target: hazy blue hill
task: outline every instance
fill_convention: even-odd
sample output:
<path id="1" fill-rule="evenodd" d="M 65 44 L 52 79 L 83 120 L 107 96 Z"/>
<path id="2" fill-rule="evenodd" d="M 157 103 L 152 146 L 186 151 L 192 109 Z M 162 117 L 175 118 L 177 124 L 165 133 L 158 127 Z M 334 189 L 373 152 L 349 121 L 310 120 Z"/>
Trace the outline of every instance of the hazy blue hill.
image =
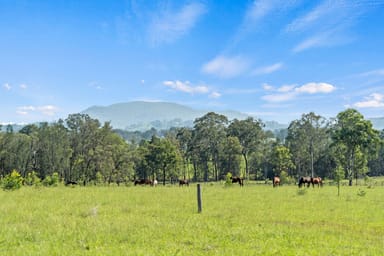
<path id="1" fill-rule="evenodd" d="M 96 118 L 102 122 L 111 121 L 112 126 L 115 128 L 129 130 L 147 130 L 152 128 L 161 129 L 167 129 L 171 127 L 192 126 L 195 119 L 204 115 L 210 111 L 198 110 L 179 104 L 166 102 L 152 102 L 136 101 L 134 102 L 120 103 L 107 106 L 93 106 L 81 112 L 89 115 L 93 118 Z M 224 111 L 222 112 L 216 112 L 226 116 L 231 120 L 235 118 L 240 119 L 245 119 L 249 115 L 234 111 Z"/>
<path id="2" fill-rule="evenodd" d="M 97 118 L 100 122 L 110 121 L 113 127 L 117 129 L 121 129 L 131 131 L 146 131 L 152 128 L 159 130 L 166 129 L 173 127 L 192 127 L 195 119 L 200 117 L 213 110 L 198 110 L 179 104 L 167 102 L 153 102 L 136 101 L 132 102 L 120 103 L 107 106 L 93 106 L 81 112 L 89 115 L 93 118 Z M 240 112 L 228 110 L 229 111 L 215 111 L 216 113 L 225 115 L 229 120 L 238 119 L 246 119 L 249 115 Z M 265 125 L 265 129 L 274 131 L 287 128 L 289 124 L 282 124 L 275 121 L 268 121 L 262 120 Z M 384 129 L 384 117 L 380 118 L 371 118 L 372 123 L 374 128 L 380 130 Z"/>

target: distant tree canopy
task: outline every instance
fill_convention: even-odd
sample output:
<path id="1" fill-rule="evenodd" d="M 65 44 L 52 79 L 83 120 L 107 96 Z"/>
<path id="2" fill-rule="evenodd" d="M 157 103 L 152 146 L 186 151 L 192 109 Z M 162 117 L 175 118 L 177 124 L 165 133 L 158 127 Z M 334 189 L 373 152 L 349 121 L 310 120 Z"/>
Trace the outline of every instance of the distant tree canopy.
<path id="1" fill-rule="evenodd" d="M 229 120 L 226 116 L 211 112 L 195 120 L 193 127 L 172 128 L 160 131 L 153 129 L 143 132 L 129 132 L 115 129 L 107 122 L 103 124 L 85 114 L 71 114 L 66 119 L 51 123 L 30 124 L 15 132 L 10 127 L 0 133 L 0 176 L 5 177 L 16 169 L 24 179 L 33 175 L 42 180 L 55 174 L 64 182 L 72 181 L 83 184 L 131 183 L 134 179 L 157 179 L 164 184 L 179 179 L 189 179 L 197 181 L 211 181 L 224 180 L 228 172 L 245 178 L 263 180 L 282 173 L 294 179 L 301 175 L 318 176 L 331 178 L 340 177 L 340 170 L 344 170 L 344 178 L 348 178 L 352 186 L 352 179 L 369 175 L 384 175 L 384 131 L 380 132 L 372 128 L 372 124 L 353 108 L 339 113 L 335 119 L 328 120 L 314 113 L 303 114 L 300 119 L 292 121 L 287 129 L 276 131 L 265 131 L 262 120 L 251 118 L 240 120 Z"/>

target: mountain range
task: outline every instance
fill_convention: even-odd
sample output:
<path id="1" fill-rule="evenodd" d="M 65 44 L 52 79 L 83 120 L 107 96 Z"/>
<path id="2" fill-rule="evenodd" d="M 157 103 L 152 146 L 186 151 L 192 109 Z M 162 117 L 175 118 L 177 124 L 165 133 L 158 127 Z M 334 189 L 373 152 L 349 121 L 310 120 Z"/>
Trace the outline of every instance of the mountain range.
<path id="1" fill-rule="evenodd" d="M 110 121 L 113 128 L 131 131 L 144 131 L 153 128 L 158 129 L 156 130 L 168 129 L 172 127 L 192 127 L 195 119 L 203 116 L 212 110 L 198 110 L 179 104 L 167 102 L 153 102 L 136 101 L 132 102 L 120 103 L 107 106 L 93 106 L 81 112 L 99 120 L 101 122 Z M 215 111 L 215 113 L 224 115 L 230 120 L 237 119 L 241 120 L 251 116 L 250 115 L 231 110 L 225 111 Z M 288 125 L 272 121 L 264 122 L 266 125 L 266 129 L 270 129 L 272 130 L 286 128 Z"/>

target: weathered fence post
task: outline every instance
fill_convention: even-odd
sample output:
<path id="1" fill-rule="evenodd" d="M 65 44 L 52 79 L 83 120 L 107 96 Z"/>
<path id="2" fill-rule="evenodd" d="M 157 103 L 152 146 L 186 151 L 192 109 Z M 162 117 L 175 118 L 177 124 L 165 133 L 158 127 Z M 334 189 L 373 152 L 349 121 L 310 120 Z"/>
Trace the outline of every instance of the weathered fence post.
<path id="1" fill-rule="evenodd" d="M 197 199 L 198 209 L 198 213 L 201 213 L 202 211 L 202 202 L 201 193 L 201 189 L 200 184 L 197 184 Z"/>

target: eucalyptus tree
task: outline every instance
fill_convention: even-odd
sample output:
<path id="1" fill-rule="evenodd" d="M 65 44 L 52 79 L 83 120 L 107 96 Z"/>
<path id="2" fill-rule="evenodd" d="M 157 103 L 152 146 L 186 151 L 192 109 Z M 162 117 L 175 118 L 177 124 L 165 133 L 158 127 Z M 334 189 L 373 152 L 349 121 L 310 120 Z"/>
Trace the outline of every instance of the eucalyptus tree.
<path id="1" fill-rule="evenodd" d="M 292 156 L 290 152 L 289 148 L 283 145 L 276 145 L 273 149 L 271 157 L 271 162 L 273 166 L 274 175 L 280 176 L 283 172 L 287 173 L 288 174 L 290 169 L 294 168 L 294 164 L 292 161 Z"/>
<path id="2" fill-rule="evenodd" d="M 194 121 L 194 130 L 192 139 L 193 143 L 193 148 L 195 156 L 199 159 L 199 164 L 203 169 L 204 175 L 204 181 L 207 181 L 209 177 L 209 164 L 211 163 L 213 167 L 213 176 L 215 180 L 218 180 L 218 175 L 220 147 L 222 145 L 222 141 L 226 138 L 226 131 L 228 120 L 226 116 L 212 112 L 210 112 L 205 115 L 199 118 Z"/>
<path id="3" fill-rule="evenodd" d="M 41 123 L 38 128 L 37 133 L 37 140 L 35 143 L 37 144 L 33 153 L 36 162 L 37 162 L 36 166 L 38 166 L 39 170 L 34 170 L 38 172 L 41 179 L 44 179 L 46 176 L 51 175 L 56 172 L 63 178 L 65 177 L 65 173 L 69 170 L 69 159 L 71 152 L 71 150 L 67 130 L 64 125 L 62 120 L 58 120 L 60 121 L 51 124 L 45 123 Z"/>
<path id="4" fill-rule="evenodd" d="M 151 174 L 151 168 L 146 160 L 147 155 L 149 155 L 149 144 L 150 142 L 146 140 L 141 140 L 138 147 L 135 150 L 135 154 L 133 155 L 137 157 L 134 158 L 134 180 L 137 179 L 144 179 L 148 178 Z"/>
<path id="5" fill-rule="evenodd" d="M 377 130 L 373 129 L 372 124 L 369 120 L 365 120 L 363 115 L 354 109 L 347 109 L 337 115 L 333 129 L 333 136 L 334 146 L 338 148 L 337 152 L 338 162 L 340 166 L 341 164 L 346 172 L 346 175 L 349 181 L 349 185 L 352 186 L 353 176 L 357 181 L 358 173 L 357 164 L 360 164 L 359 169 L 364 168 L 367 162 L 366 160 L 370 154 L 369 153 L 369 149 L 376 148 L 379 142 L 379 135 Z"/>
<path id="6" fill-rule="evenodd" d="M 233 176 L 242 176 L 240 168 L 241 164 L 241 156 L 242 148 L 239 141 L 237 137 L 232 136 L 228 136 L 223 142 L 222 152 L 220 155 L 220 159 L 219 164 L 220 168 L 219 177 L 224 178 L 229 171 Z"/>
<path id="7" fill-rule="evenodd" d="M 30 151 L 30 137 L 24 134 L 20 133 L 15 133 L 9 131 L 5 133 L 0 133 L 0 176 L 4 176 L 8 174 L 13 170 L 16 169 L 21 175 L 25 176 L 26 173 L 30 165 L 29 166 L 31 156 Z"/>
<path id="8" fill-rule="evenodd" d="M 66 122 L 69 132 L 69 138 L 72 151 L 70 158 L 70 166 L 65 178 L 67 180 L 73 180 L 71 179 L 81 180 L 85 183 L 91 179 L 96 175 L 95 171 L 97 162 L 95 151 L 97 146 L 100 142 L 98 131 L 100 127 L 100 122 L 96 119 L 92 119 L 88 114 L 78 114 L 69 115 Z"/>
<path id="9" fill-rule="evenodd" d="M 320 159 L 321 155 L 325 150 L 329 142 L 327 134 L 327 124 L 326 119 L 312 112 L 302 115 L 301 119 L 292 121 L 288 128 L 288 135 L 286 139 L 286 143 L 294 157 L 296 168 L 299 175 L 309 175 L 306 171 L 308 168 L 312 177 L 315 177 L 314 163 Z"/>
<path id="10" fill-rule="evenodd" d="M 368 164 L 369 166 L 369 174 L 372 176 L 383 176 L 384 174 L 384 131 L 383 129 L 380 133 L 379 138 L 380 136 L 380 142 L 378 150 L 378 154 L 376 158 L 370 160 Z"/>
<path id="11" fill-rule="evenodd" d="M 249 154 L 256 151 L 261 149 L 260 145 L 264 137 L 263 127 L 265 126 L 261 120 L 250 117 L 244 120 L 240 120 L 234 119 L 228 127 L 228 133 L 229 135 L 237 137 L 241 146 L 241 153 L 243 157 L 245 164 L 245 175 L 249 180 L 249 165 L 248 160 Z"/>
<path id="12" fill-rule="evenodd" d="M 183 165 L 183 170 L 182 175 L 183 173 L 183 179 L 187 179 L 187 176 L 189 176 L 189 168 L 191 160 L 192 154 L 192 144 L 191 146 L 192 140 L 192 129 L 184 127 L 180 128 L 178 128 L 176 132 L 176 138 L 178 142 L 178 146 L 180 154 L 181 154 Z"/>
<path id="13" fill-rule="evenodd" d="M 113 131 L 111 126 L 109 122 L 105 122 L 103 126 L 98 129 L 97 137 L 99 138 L 99 142 L 96 146 L 94 154 L 96 163 L 95 167 L 95 171 L 102 175 L 104 182 L 110 183 L 115 181 L 118 185 L 122 182 L 125 182 L 129 180 L 133 177 L 133 173 L 134 163 L 132 156 L 133 156 L 133 148 L 129 144 L 125 142 L 123 138 Z"/>
<path id="14" fill-rule="evenodd" d="M 165 185 L 166 179 L 167 177 L 171 177 L 178 174 L 174 172 L 176 170 L 178 162 L 180 161 L 180 155 L 178 152 L 177 148 L 174 143 L 173 143 L 167 138 L 160 139 L 155 136 L 154 135 L 148 145 L 148 153 L 145 157 L 147 164 L 151 170 L 152 177 L 157 176 L 159 170 L 162 176 L 163 185 Z"/>

